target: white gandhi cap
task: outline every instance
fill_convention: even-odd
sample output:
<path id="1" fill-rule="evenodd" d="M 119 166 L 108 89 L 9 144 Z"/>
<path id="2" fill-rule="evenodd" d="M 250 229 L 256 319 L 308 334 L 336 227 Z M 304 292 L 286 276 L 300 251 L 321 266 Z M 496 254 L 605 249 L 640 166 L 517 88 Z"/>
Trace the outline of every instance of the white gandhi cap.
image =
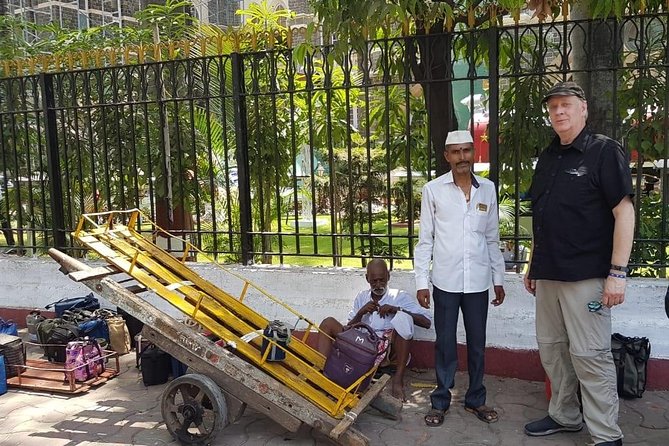
<path id="1" fill-rule="evenodd" d="M 473 140 L 470 132 L 466 130 L 455 130 L 457 131 L 452 131 L 448 133 L 446 140 L 445 145 L 473 143 Z"/>

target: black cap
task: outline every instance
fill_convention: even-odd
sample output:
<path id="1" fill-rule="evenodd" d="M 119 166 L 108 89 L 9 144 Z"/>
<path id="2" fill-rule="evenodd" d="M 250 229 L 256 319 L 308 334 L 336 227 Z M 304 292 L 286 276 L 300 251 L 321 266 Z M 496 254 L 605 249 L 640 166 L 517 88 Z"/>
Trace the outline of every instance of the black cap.
<path id="1" fill-rule="evenodd" d="M 542 103 L 547 102 L 551 97 L 556 96 L 575 96 L 583 100 L 587 100 L 586 99 L 584 91 L 577 83 L 573 82 L 560 82 L 552 87 L 545 95 L 543 99 L 542 98 Z"/>

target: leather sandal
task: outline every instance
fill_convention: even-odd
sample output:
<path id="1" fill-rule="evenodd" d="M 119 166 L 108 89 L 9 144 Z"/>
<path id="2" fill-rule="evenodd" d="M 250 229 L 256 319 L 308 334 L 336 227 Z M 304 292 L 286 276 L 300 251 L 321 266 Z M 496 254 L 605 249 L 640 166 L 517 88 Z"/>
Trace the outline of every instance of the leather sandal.
<path id="1" fill-rule="evenodd" d="M 432 408 L 427 414 L 424 418 L 426 425 L 430 427 L 437 427 L 442 425 L 444 420 L 445 415 L 447 412 L 447 410 L 438 409 Z"/>
<path id="2" fill-rule="evenodd" d="M 476 415 L 478 419 L 487 423 L 493 423 L 498 421 L 498 415 L 495 409 L 484 405 L 476 408 L 470 407 L 465 407 L 465 410 Z"/>

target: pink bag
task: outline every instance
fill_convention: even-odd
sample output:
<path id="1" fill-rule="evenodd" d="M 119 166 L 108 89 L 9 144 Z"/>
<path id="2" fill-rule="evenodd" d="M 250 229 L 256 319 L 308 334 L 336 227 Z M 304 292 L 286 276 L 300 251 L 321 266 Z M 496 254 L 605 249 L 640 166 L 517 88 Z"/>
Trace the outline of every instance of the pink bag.
<path id="1" fill-rule="evenodd" d="M 379 343 L 383 341 L 376 334 L 372 328 L 365 324 L 361 323 L 354 325 L 337 335 L 323 370 L 324 375 L 337 384 L 346 389 L 357 381 L 374 367 L 376 359 L 383 352 L 379 352 Z M 369 375 L 360 385 L 358 391 L 366 389 L 373 376 Z"/>
<path id="2" fill-rule="evenodd" d="M 75 381 L 83 382 L 93 378 L 97 378 L 105 370 L 104 361 L 102 357 L 102 350 L 95 339 L 85 338 L 84 340 L 72 341 L 67 344 L 66 351 L 66 369 L 70 370 L 74 369 L 74 375 Z M 67 381 L 67 372 L 65 378 Z"/>

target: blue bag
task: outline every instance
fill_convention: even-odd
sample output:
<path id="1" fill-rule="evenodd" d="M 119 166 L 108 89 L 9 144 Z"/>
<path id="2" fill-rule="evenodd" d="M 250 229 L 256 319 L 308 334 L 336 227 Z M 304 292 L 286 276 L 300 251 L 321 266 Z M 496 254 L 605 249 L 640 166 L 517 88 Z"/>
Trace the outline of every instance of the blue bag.
<path id="1" fill-rule="evenodd" d="M 78 324 L 79 333 L 81 337 L 87 336 L 94 339 L 105 339 L 109 344 L 110 338 L 108 326 L 105 320 L 98 318 L 93 318 Z"/>
<path id="2" fill-rule="evenodd" d="M 81 309 L 92 311 L 101 308 L 98 299 L 94 297 L 92 292 L 85 297 L 65 298 L 47 305 L 45 308 L 49 310 L 52 306 L 58 318 L 62 317 L 63 313 L 68 310 Z"/>
<path id="3" fill-rule="evenodd" d="M 0 354 L 0 395 L 4 395 L 7 391 L 7 385 L 5 365 L 4 356 Z"/>
<path id="4" fill-rule="evenodd" d="M 5 321 L 4 319 L 0 318 L 0 333 L 14 336 L 18 336 L 18 329 L 17 325 L 13 320 L 9 320 Z"/>

